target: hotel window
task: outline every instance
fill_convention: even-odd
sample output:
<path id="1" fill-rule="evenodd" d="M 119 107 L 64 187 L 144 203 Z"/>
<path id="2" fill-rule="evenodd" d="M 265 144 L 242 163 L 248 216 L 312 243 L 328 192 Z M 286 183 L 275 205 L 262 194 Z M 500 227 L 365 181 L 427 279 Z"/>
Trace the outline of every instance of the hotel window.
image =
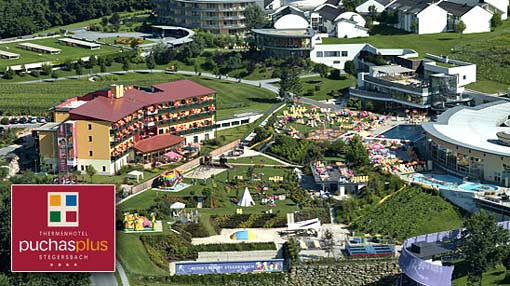
<path id="1" fill-rule="evenodd" d="M 323 57 L 323 52 L 321 51 L 317 51 L 316 54 L 317 57 Z"/>
<path id="2" fill-rule="evenodd" d="M 231 3 L 227 3 L 223 5 L 225 9 L 229 9 L 233 7 L 233 4 Z"/>
<path id="3" fill-rule="evenodd" d="M 91 142 L 92 142 L 92 136 L 88 136 L 88 141 Z"/>
<path id="4" fill-rule="evenodd" d="M 92 125 L 90 124 L 88 124 L 88 130 L 91 130 L 92 129 Z"/>
<path id="5" fill-rule="evenodd" d="M 214 9 L 215 8 L 215 4 L 212 3 L 208 3 L 207 6 L 207 8 L 212 9 Z"/>
<path id="6" fill-rule="evenodd" d="M 84 169 L 84 165 L 81 165 L 81 171 L 84 171 L 85 167 Z"/>
<path id="7" fill-rule="evenodd" d="M 102 172 L 106 172 L 106 167 L 104 166 L 102 166 Z"/>
<path id="8" fill-rule="evenodd" d="M 341 54 L 342 57 L 347 57 L 348 55 L 348 51 L 342 51 Z"/>
<path id="9" fill-rule="evenodd" d="M 89 156 L 92 157 L 93 155 L 93 151 L 89 151 Z"/>

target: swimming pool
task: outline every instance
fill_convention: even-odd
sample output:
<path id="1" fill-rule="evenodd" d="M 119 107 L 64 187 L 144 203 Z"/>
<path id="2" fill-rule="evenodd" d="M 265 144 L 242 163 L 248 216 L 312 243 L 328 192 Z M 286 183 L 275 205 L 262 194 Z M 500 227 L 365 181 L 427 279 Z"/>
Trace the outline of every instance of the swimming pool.
<path id="1" fill-rule="evenodd" d="M 429 186 L 437 189 L 441 189 L 456 190 L 459 184 L 462 184 L 462 180 L 456 177 L 448 175 L 426 174 L 415 174 L 411 177 L 413 182 Z"/>
<path id="2" fill-rule="evenodd" d="M 498 187 L 494 185 L 483 184 L 475 183 L 466 183 L 459 186 L 459 189 L 465 191 L 475 192 L 494 191 L 498 189 Z"/>
<path id="3" fill-rule="evenodd" d="M 415 142 L 423 136 L 423 128 L 419 125 L 398 125 L 380 134 L 381 135 L 385 138 L 392 139 L 404 140 L 408 140 L 412 142 Z"/>

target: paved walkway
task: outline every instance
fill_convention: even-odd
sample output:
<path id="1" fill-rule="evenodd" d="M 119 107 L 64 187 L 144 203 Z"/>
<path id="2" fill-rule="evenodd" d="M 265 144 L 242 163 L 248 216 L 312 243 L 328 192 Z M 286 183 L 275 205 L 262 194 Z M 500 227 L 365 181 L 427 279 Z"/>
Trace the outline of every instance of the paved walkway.
<path id="1" fill-rule="evenodd" d="M 92 272 L 90 278 L 90 285 L 93 286 L 117 286 L 118 284 L 116 278 L 114 274 L 109 272 Z M 122 284 L 125 285 L 127 284 Z"/>

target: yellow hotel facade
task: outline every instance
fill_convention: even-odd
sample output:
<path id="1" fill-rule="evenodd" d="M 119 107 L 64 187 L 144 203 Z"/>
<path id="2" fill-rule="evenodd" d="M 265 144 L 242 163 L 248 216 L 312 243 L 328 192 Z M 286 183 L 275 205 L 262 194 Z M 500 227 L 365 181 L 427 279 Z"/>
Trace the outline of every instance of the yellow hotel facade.
<path id="1" fill-rule="evenodd" d="M 113 175 L 123 166 L 131 162 L 148 163 L 168 151 L 186 145 L 198 144 L 202 141 L 214 138 L 214 129 L 216 113 L 216 91 L 189 80 L 181 80 L 155 85 L 148 88 L 130 86 L 114 85 L 109 89 L 93 92 L 80 97 L 71 98 L 50 109 L 52 121 L 33 131 L 37 149 L 39 153 L 41 170 L 54 173 L 66 173 L 76 171 L 84 172 L 89 165 L 93 166 L 98 174 Z"/>

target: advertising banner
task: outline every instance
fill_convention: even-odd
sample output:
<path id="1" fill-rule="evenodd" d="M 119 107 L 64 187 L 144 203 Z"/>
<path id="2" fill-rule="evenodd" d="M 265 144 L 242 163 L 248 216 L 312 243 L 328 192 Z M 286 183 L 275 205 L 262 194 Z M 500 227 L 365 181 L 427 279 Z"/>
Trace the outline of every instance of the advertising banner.
<path id="1" fill-rule="evenodd" d="M 279 272 L 283 271 L 284 259 L 267 259 L 269 260 L 249 261 L 214 262 L 179 262 L 175 263 L 175 274 L 179 275 L 186 274 L 204 274 L 247 273 L 274 272 Z"/>
<path id="2" fill-rule="evenodd" d="M 11 200 L 11 271 L 16 272 L 115 272 L 115 185 L 12 185 Z"/>

